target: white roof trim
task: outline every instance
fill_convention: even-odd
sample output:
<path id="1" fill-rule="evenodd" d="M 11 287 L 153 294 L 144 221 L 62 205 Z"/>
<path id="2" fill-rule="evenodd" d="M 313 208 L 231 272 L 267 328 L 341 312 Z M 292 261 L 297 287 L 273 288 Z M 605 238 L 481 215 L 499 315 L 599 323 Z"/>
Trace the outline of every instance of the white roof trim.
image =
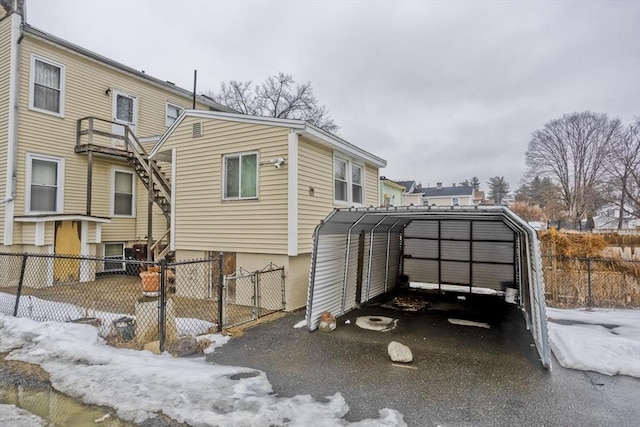
<path id="1" fill-rule="evenodd" d="M 110 223 L 112 219 L 108 218 L 91 216 L 83 215 L 68 215 L 52 214 L 50 215 L 19 216 L 14 217 L 14 222 L 37 223 L 43 222 L 58 221 L 86 221 L 100 223 Z"/>
<path id="2" fill-rule="evenodd" d="M 183 110 L 181 114 L 162 136 L 150 152 L 150 157 L 152 157 L 161 150 L 163 144 L 186 117 L 196 117 L 206 119 L 216 119 L 236 122 L 267 125 L 272 126 L 284 127 L 297 130 L 300 135 L 307 136 L 317 142 L 336 150 L 353 156 L 363 160 L 380 168 L 387 166 L 386 160 L 378 157 L 350 143 L 303 120 L 274 118 L 270 117 L 254 116 L 242 114 L 211 111 L 193 110 Z"/>

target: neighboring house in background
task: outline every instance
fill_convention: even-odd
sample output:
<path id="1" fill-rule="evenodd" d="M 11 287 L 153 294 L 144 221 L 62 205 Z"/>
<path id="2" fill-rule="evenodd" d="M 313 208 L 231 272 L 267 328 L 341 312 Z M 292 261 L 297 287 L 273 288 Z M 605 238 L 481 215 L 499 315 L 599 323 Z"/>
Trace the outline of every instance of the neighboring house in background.
<path id="1" fill-rule="evenodd" d="M 161 163 L 169 163 L 163 170 L 172 170 L 170 183 L 172 198 L 171 232 L 173 236 L 170 245 L 177 260 L 201 258 L 220 251 L 235 258 L 236 265 L 252 272 L 271 262 L 285 268 L 286 309 L 291 310 L 305 305 L 311 260 L 313 234 L 317 225 L 336 207 L 361 207 L 378 205 L 379 169 L 387 165 L 385 161 L 305 121 L 206 111 L 185 110 L 149 154 L 151 158 Z M 206 277 L 199 288 L 193 284 L 182 294 L 195 297 L 197 292 L 205 293 L 209 285 Z"/>
<path id="2" fill-rule="evenodd" d="M 183 108 L 192 108 L 194 100 L 192 93 L 34 28 L 24 22 L 21 15 L 10 10 L 0 9 L 0 65 L 0 190 L 0 252 L 18 252 L 107 256 L 124 259 L 125 249 L 136 243 L 147 244 L 147 189 L 137 173 L 144 174 L 146 158 L 138 156 L 152 146 L 176 119 Z M 157 205 L 154 210 L 153 235 L 160 237 L 166 229 L 166 213 Z M 196 109 L 233 111 L 200 95 L 195 99 Z M 78 277 L 78 272 L 56 271 L 47 281 L 51 283 L 72 276 Z M 123 263 L 108 263 L 105 268 L 124 268 Z"/>
<path id="3" fill-rule="evenodd" d="M 424 204 L 430 206 L 474 206 L 474 193 L 473 186 L 462 186 L 454 185 L 450 187 L 443 187 L 441 182 L 437 182 L 436 187 L 430 187 L 422 188 Z"/>
<path id="4" fill-rule="evenodd" d="M 485 192 L 483 191 L 477 190 L 479 191 L 474 191 L 473 202 L 474 205 L 477 206 L 483 204 L 485 203 L 483 203 L 485 200 Z"/>
<path id="5" fill-rule="evenodd" d="M 403 199 L 403 194 L 405 191 L 405 187 L 397 182 L 390 180 L 383 176 L 380 179 L 380 192 L 379 205 L 383 207 L 388 206 L 404 206 Z"/>
<path id="6" fill-rule="evenodd" d="M 423 203 L 423 193 L 421 192 L 422 186 L 420 183 L 416 183 L 416 181 L 397 181 L 398 184 L 402 185 L 405 189 L 402 198 L 402 206 L 421 206 Z"/>
<path id="7" fill-rule="evenodd" d="M 615 204 L 608 204 L 598 210 L 597 214 L 593 217 L 595 228 L 600 229 L 613 230 L 617 229 L 620 221 L 620 207 Z M 634 229 L 640 226 L 640 219 L 630 214 L 624 213 L 622 221 L 622 229 Z"/>

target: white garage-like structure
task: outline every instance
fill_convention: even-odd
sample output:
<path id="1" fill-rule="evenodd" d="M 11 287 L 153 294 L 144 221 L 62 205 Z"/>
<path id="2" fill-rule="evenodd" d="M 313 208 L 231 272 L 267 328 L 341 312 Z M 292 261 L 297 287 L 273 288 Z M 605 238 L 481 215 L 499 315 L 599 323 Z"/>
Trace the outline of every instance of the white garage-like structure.
<path id="1" fill-rule="evenodd" d="M 531 332 L 543 366 L 550 369 L 550 349 L 547 330 L 541 262 L 536 231 L 506 207 L 498 206 L 465 208 L 461 207 L 444 207 L 413 206 L 409 207 L 335 209 L 315 230 L 306 313 L 307 326 L 311 330 L 317 329 L 322 312 L 326 311 L 339 316 L 393 289 L 401 278 L 416 287 L 446 291 L 489 294 L 502 298 L 506 292 L 517 290 L 518 297 L 513 300 L 523 311 L 527 327 Z"/>

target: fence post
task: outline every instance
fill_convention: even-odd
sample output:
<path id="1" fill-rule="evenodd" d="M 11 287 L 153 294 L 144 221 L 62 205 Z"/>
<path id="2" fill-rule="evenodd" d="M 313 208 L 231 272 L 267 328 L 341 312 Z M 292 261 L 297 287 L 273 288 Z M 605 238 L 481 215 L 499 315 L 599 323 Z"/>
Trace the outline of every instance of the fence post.
<path id="1" fill-rule="evenodd" d="M 256 317 L 257 320 L 260 316 L 260 307 L 261 303 L 260 288 L 260 278 L 261 272 L 256 270 L 255 275 L 255 280 L 254 289 L 255 297 Z"/>
<path id="2" fill-rule="evenodd" d="M 587 265 L 588 285 L 588 289 L 587 306 L 590 307 L 592 306 L 592 288 L 591 267 L 591 258 L 587 258 L 586 261 Z"/>
<path id="3" fill-rule="evenodd" d="M 281 286 L 282 304 L 282 306 L 281 306 L 283 310 L 286 309 L 286 304 L 285 285 L 285 280 L 286 278 L 285 273 L 284 266 L 280 268 L 281 274 L 281 283 L 280 281 Z"/>
<path id="4" fill-rule="evenodd" d="M 22 262 L 19 282 L 17 291 L 15 304 L 13 314 L 14 317 L 17 317 L 19 306 L 19 302 L 22 290 L 25 271 L 28 257 L 25 253 L 22 258 Z"/>
<path id="5" fill-rule="evenodd" d="M 166 259 L 162 258 L 160 261 L 160 284 L 159 313 L 159 345 L 160 353 L 164 351 L 165 342 L 166 338 Z"/>
<path id="6" fill-rule="evenodd" d="M 219 278 L 218 282 L 218 332 L 222 332 L 223 328 L 223 312 L 224 298 L 223 294 L 224 290 L 224 285 L 223 262 L 223 252 L 219 252 L 218 257 Z"/>

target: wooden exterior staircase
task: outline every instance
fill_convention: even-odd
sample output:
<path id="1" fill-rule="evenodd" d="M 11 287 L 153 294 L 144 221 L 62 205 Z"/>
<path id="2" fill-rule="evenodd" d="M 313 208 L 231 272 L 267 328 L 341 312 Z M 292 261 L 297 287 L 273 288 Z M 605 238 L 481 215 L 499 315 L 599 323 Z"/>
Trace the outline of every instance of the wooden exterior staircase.
<path id="1" fill-rule="evenodd" d="M 77 125 L 75 153 L 88 155 L 87 182 L 87 215 L 91 215 L 92 171 L 94 155 L 114 157 L 120 158 L 128 162 L 144 185 L 148 192 L 147 233 L 147 258 L 158 260 L 165 257 L 169 251 L 171 235 L 171 184 L 156 160 L 150 159 L 148 153 L 135 135 L 128 126 L 95 117 L 86 117 L 78 120 Z M 152 230 L 152 209 L 154 204 L 158 206 L 167 220 L 167 230 L 161 237 L 154 240 Z M 122 134 L 114 132 L 113 129 L 122 130 Z M 115 141 L 118 146 L 113 146 Z"/>

